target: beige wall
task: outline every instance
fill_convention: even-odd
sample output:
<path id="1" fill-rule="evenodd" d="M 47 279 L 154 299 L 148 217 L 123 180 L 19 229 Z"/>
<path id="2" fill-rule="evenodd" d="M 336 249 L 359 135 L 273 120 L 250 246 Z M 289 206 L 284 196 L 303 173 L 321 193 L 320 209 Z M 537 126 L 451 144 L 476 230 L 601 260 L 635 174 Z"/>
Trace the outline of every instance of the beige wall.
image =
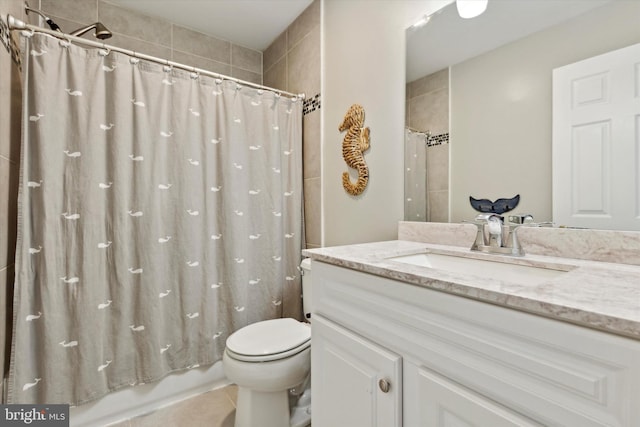
<path id="1" fill-rule="evenodd" d="M 407 2 L 384 0 L 375 1 L 359 0 L 325 0 L 323 4 L 322 77 L 323 100 L 322 117 L 322 213 L 324 246 L 394 239 L 397 235 L 397 222 L 403 218 L 403 147 L 405 68 L 405 29 L 407 25 Z M 337 129 L 349 107 L 356 103 L 363 106 L 366 112 L 365 125 L 370 128 L 370 148 L 364 156 L 369 169 L 369 184 L 360 196 L 349 196 L 342 187 L 341 176 L 348 169 L 342 157 L 341 146 L 344 135 Z"/>
<path id="2" fill-rule="evenodd" d="M 315 0 L 264 52 L 264 84 L 271 87 L 295 93 L 305 93 L 306 97 L 304 110 L 303 129 L 303 143 L 304 157 L 303 161 L 305 212 L 306 246 L 312 248 L 321 246 L 321 224 L 320 220 L 321 204 L 321 194 L 320 177 L 321 171 L 320 106 L 321 81 L 320 76 L 321 62 L 320 58 L 321 0 Z"/>
<path id="3" fill-rule="evenodd" d="M 473 218 L 475 214 L 468 202 L 469 195 L 479 198 L 511 197 L 519 193 L 522 199 L 517 211 L 533 214 L 537 221 L 551 220 L 551 126 L 552 122 L 551 99 L 552 69 L 612 50 L 640 42 L 640 1 L 614 1 L 571 21 L 530 36 L 452 67 L 451 72 L 451 220 L 455 222 Z"/>
<path id="4" fill-rule="evenodd" d="M 322 174 L 322 214 L 324 246 L 396 239 L 398 222 L 403 218 L 403 159 L 405 84 L 405 30 L 422 15 L 430 14 L 448 4 L 452 0 L 426 0 L 422 1 L 402 0 L 324 0 L 322 16 Z M 354 103 L 362 104 L 366 113 L 365 126 L 370 128 L 371 147 L 365 154 L 370 176 L 368 187 L 360 196 L 354 197 L 347 194 L 342 187 L 341 177 L 347 166 L 342 158 L 341 147 L 343 136 L 337 129 L 348 109 Z"/>
<path id="5" fill-rule="evenodd" d="M 443 135 L 436 140 L 444 139 L 449 132 L 449 68 L 442 70 L 407 83 L 406 90 L 406 124 L 412 129 L 430 133 L 429 146 L 426 150 L 427 172 L 427 200 L 428 218 L 430 222 L 449 222 L 449 142 L 436 144 L 433 136 Z"/>

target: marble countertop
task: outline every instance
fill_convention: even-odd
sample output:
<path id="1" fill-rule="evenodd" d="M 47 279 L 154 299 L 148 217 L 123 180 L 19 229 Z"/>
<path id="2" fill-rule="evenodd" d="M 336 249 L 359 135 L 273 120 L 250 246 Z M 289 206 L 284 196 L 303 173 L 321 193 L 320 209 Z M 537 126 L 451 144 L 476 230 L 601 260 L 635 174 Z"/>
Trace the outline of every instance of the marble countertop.
<path id="1" fill-rule="evenodd" d="M 640 340 L 640 266 L 527 254 L 523 258 L 474 252 L 461 247 L 399 240 L 303 250 L 303 255 L 315 260 L 428 288 L 495 304 Z M 490 272 L 486 275 L 436 269 L 394 261 L 388 258 L 426 252 L 445 254 L 564 271 L 556 277 L 533 284 L 520 284 L 492 276 Z"/>

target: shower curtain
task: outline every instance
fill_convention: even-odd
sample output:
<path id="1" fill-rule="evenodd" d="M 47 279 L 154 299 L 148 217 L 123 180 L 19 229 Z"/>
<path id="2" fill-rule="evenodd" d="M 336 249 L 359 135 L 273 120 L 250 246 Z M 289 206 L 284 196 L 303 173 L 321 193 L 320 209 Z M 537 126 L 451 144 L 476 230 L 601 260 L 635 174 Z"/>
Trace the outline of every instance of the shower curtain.
<path id="1" fill-rule="evenodd" d="M 75 405 L 95 399 L 114 389 L 156 380 L 173 371 L 193 368 L 221 360 L 227 336 L 247 323 L 284 316 L 301 318 L 299 261 L 302 244 L 302 100 L 174 69 L 102 49 L 87 49 L 38 33 L 26 41 L 25 79 L 13 337 L 8 395 L 10 403 L 67 403 Z"/>
<path id="2" fill-rule="evenodd" d="M 405 128 L 405 204 L 405 220 L 410 221 L 429 221 L 427 174 L 427 147 L 426 134 L 419 132 L 415 132 L 407 128 Z"/>

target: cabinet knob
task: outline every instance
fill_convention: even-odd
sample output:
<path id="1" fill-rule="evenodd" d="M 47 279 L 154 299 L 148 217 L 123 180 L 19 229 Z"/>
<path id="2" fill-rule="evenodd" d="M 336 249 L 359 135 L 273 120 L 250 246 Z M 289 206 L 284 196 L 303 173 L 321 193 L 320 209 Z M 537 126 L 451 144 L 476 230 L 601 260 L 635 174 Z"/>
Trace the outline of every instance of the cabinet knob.
<path id="1" fill-rule="evenodd" d="M 388 393 L 391 387 L 391 385 L 389 381 L 385 379 L 380 379 L 378 383 L 380 390 L 384 393 Z"/>

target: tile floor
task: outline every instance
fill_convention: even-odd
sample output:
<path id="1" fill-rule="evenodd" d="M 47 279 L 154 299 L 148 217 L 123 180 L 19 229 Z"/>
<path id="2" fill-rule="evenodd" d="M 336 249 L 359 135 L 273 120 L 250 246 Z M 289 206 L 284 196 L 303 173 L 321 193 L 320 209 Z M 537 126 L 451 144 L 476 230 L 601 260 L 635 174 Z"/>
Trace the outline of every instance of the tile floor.
<path id="1" fill-rule="evenodd" d="M 110 425 L 109 427 L 203 427 L 233 427 L 235 419 L 235 407 L 237 396 L 237 386 L 232 385 L 207 392 L 159 409 L 151 413 Z"/>

